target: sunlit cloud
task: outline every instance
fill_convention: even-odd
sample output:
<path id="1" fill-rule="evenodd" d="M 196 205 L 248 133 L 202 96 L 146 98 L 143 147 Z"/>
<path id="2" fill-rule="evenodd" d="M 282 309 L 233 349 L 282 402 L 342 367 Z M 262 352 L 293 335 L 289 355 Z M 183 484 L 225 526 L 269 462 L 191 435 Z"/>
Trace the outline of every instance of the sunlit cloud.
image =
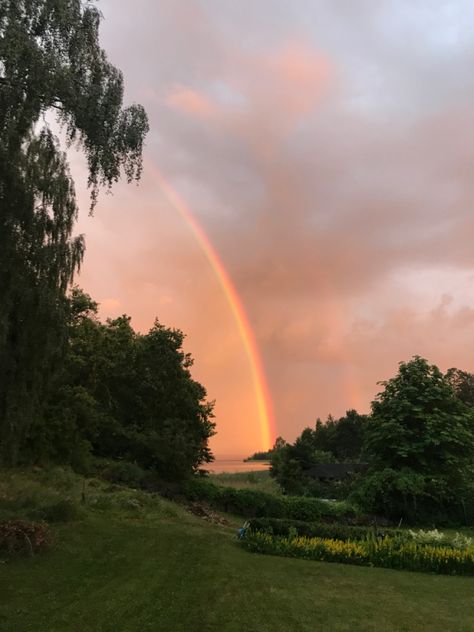
<path id="1" fill-rule="evenodd" d="M 140 13 L 108 0 L 102 3 L 105 16 L 103 40 L 113 62 L 123 70 L 131 99 L 144 102 L 152 121 L 143 181 L 139 188 L 118 186 L 113 197 L 104 197 L 93 219 L 82 216 L 80 229 L 86 233 L 88 250 L 80 281 L 102 305 L 103 314 L 130 313 L 136 326 L 145 331 L 157 315 L 164 324 L 180 327 L 187 333 L 186 347 L 196 358 L 194 372 L 217 401 L 218 434 L 213 443 L 218 452 L 251 451 L 258 442 L 255 396 L 238 333 L 219 284 L 184 222 L 166 202 L 147 164 L 155 162 L 185 201 L 217 251 L 239 293 L 260 350 L 273 399 L 278 432 L 291 439 L 318 416 L 337 415 L 352 405 L 367 411 L 380 381 L 394 374 L 399 361 L 420 353 L 446 370 L 450 365 L 473 371 L 474 317 L 473 181 L 474 125 L 473 33 L 466 26 L 474 17 L 473 4 L 459 1 L 439 8 L 427 0 L 419 3 L 364 0 L 359 3 L 309 2 L 205 0 L 144 1 Z"/>
<path id="2" fill-rule="evenodd" d="M 208 98 L 194 90 L 183 86 L 175 86 L 169 90 L 165 98 L 165 104 L 169 107 L 177 110 L 185 114 L 202 118 L 207 118 L 213 115 L 216 109 L 214 104 Z"/>

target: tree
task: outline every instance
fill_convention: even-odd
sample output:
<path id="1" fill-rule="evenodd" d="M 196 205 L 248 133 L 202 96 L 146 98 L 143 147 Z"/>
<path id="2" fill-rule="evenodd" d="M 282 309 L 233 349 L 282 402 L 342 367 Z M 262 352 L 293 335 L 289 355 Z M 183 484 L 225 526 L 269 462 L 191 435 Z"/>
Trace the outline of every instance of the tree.
<path id="1" fill-rule="evenodd" d="M 457 397 L 450 383 L 437 367 L 429 364 L 425 359 L 415 356 L 411 361 L 400 364 L 398 373 L 394 378 L 381 383 L 384 389 L 372 403 L 372 416 L 366 430 L 365 457 L 369 465 L 369 470 L 361 485 L 358 494 L 366 508 L 393 517 L 405 517 L 410 519 L 429 518 L 453 508 L 459 510 L 472 474 L 474 450 L 474 437 L 472 429 L 472 413 Z"/>
<path id="2" fill-rule="evenodd" d="M 280 442 L 280 446 L 272 452 L 270 474 L 279 484 L 284 491 L 289 494 L 311 494 L 314 487 L 314 481 L 307 476 L 306 471 L 314 465 L 318 463 L 329 463 L 334 462 L 334 457 L 330 452 L 319 450 L 315 441 L 315 431 L 310 428 L 306 428 L 296 440 L 294 444 L 282 443 Z"/>
<path id="3" fill-rule="evenodd" d="M 77 287 L 73 287 L 68 300 L 67 321 L 67 338 L 65 355 L 59 369 L 54 374 L 49 387 L 44 394 L 44 404 L 40 414 L 36 415 L 26 431 L 22 449 L 22 459 L 27 462 L 53 462 L 71 465 L 77 469 L 83 469 L 88 466 L 94 443 L 102 427 L 110 427 L 111 421 L 108 408 L 104 406 L 100 395 L 107 401 L 103 376 L 107 374 L 110 363 L 104 344 L 104 327 L 97 317 L 98 305 L 90 296 Z"/>
<path id="4" fill-rule="evenodd" d="M 98 41 L 101 14 L 91 3 L 84 0 L 0 0 L 0 461 L 13 464 L 19 461 L 29 427 L 40 419 L 44 400 L 65 350 L 67 311 L 66 291 L 84 256 L 83 237 L 72 237 L 77 212 L 74 185 L 68 170 L 66 157 L 46 122 L 53 111 L 65 130 L 67 142 L 83 149 L 88 163 L 92 210 L 101 186 L 112 186 L 124 172 L 128 181 L 139 179 L 142 167 L 141 157 L 144 138 L 149 128 L 146 114 L 139 104 L 123 109 L 123 79 L 120 71 L 110 64 Z"/>
<path id="5" fill-rule="evenodd" d="M 343 416 L 336 420 L 330 415 L 325 423 L 318 419 L 315 428 L 314 441 L 317 449 L 332 453 L 336 461 L 342 462 L 347 461 L 356 462 L 360 460 L 367 420 L 367 416 L 359 414 L 356 410 L 351 409 Z"/>
<path id="6" fill-rule="evenodd" d="M 193 379 L 190 372 L 193 362 L 191 355 L 182 351 L 184 335 L 180 330 L 166 328 L 157 321 L 146 335 L 135 334 L 134 359 L 125 361 L 132 363 L 133 380 L 121 386 L 114 378 L 109 389 L 118 404 L 116 416 L 120 427 L 118 438 L 122 438 L 123 457 L 134 460 L 143 467 L 155 470 L 164 478 L 179 479 L 198 469 L 201 464 L 213 460 L 207 441 L 214 434 L 213 411 L 213 402 L 206 401 L 206 389 Z M 100 434 L 96 444 L 96 450 L 103 450 L 104 442 Z M 112 375 L 122 374 L 121 363 L 123 359 L 119 357 L 119 367 Z M 116 327 L 115 321 L 109 321 L 108 327 Z"/>
<path id="7" fill-rule="evenodd" d="M 50 399 L 44 413 L 45 419 L 31 425 L 25 448 L 28 458 L 33 461 L 49 460 L 68 463 L 76 467 L 85 467 L 91 455 L 134 462 L 144 468 L 158 473 L 161 479 L 183 479 L 213 458 L 207 442 L 214 433 L 213 403 L 206 400 L 206 390 L 191 377 L 192 357 L 182 351 L 184 336 L 181 331 L 164 327 L 157 321 L 146 335 L 135 332 L 127 315 L 101 322 L 97 317 L 97 304 L 78 288 L 74 288 L 70 297 L 68 348 L 63 370 L 56 376 Z"/>
<path id="8" fill-rule="evenodd" d="M 454 368 L 449 368 L 446 374 L 446 379 L 453 389 L 459 399 L 465 404 L 470 407 L 474 407 L 474 374 Z"/>
<path id="9" fill-rule="evenodd" d="M 313 465 L 346 461 L 359 462 L 363 443 L 365 430 L 367 423 L 367 415 L 361 415 L 354 410 L 350 410 L 341 418 L 335 419 L 330 415 L 325 423 L 318 419 L 314 429 L 306 428 L 293 444 L 288 444 L 279 438 L 283 443 L 279 446 L 274 447 L 271 458 L 271 473 L 285 492 L 293 494 L 325 495 L 329 494 L 333 497 L 349 492 L 352 484 L 352 479 L 345 480 L 344 484 L 340 481 L 332 485 L 328 484 L 322 485 L 309 476 L 307 472 Z"/>

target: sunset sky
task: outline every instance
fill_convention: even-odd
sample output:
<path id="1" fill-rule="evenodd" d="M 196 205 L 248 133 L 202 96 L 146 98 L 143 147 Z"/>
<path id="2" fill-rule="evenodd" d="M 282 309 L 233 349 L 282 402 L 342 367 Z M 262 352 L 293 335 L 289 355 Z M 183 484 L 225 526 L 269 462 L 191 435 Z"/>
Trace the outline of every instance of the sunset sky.
<path id="1" fill-rule="evenodd" d="M 125 73 L 126 100 L 144 104 L 152 126 L 146 146 L 143 178 L 140 186 L 121 184 L 102 197 L 93 217 L 88 217 L 87 193 L 79 186 L 82 203 L 79 231 L 86 234 L 87 252 L 79 283 L 101 303 L 102 317 L 131 314 L 133 326 L 145 332 L 157 317 L 165 325 L 181 328 L 187 334 L 186 348 L 195 358 L 193 375 L 207 387 L 209 399 L 216 399 L 217 436 L 211 441 L 216 455 L 250 453 L 263 447 L 262 416 L 257 403 L 255 374 L 226 291 L 195 230 L 203 231 L 235 289 L 248 319 L 268 385 L 274 416 L 273 432 L 291 440 L 319 416 L 340 415 L 352 406 L 365 413 L 379 388 L 375 382 L 394 376 L 398 362 L 418 353 L 444 370 L 452 366 L 473 371 L 474 319 L 474 5 L 473 1 L 389 0 L 102 0 L 99 4 L 104 16 L 100 39 L 112 62 Z M 76 160 L 75 173 L 86 177 Z"/>

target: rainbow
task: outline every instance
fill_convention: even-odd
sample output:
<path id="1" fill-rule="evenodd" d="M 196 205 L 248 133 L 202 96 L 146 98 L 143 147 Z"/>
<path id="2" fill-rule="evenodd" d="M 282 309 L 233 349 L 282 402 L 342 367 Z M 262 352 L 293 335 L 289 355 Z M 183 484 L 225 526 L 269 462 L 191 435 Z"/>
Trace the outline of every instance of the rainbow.
<path id="1" fill-rule="evenodd" d="M 259 351 L 246 313 L 236 289 L 217 252 L 203 229 L 193 215 L 184 200 L 167 180 L 155 164 L 150 164 L 155 178 L 168 201 L 179 213 L 191 230 L 217 278 L 228 303 L 238 330 L 248 361 L 255 392 L 256 401 L 261 430 L 262 449 L 266 450 L 272 447 L 275 437 L 272 403 Z"/>

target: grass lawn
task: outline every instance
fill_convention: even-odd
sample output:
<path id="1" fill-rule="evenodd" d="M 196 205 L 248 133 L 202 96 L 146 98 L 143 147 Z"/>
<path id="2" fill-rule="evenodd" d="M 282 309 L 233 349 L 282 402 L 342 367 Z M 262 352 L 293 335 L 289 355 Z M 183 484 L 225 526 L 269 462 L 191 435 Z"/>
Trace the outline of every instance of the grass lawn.
<path id="1" fill-rule="evenodd" d="M 186 513 L 182 508 L 161 499 L 144 500 L 139 492 L 111 490 L 95 489 L 81 518 L 56 528 L 56 546 L 51 552 L 0 564 L 0 632 L 141 632 L 147 630 L 173 632 L 227 631 L 231 632 L 364 631 L 389 632 L 393 631 L 470 632 L 474 631 L 474 579 L 439 576 L 254 555 L 241 550 L 235 540 L 234 529 L 210 524 Z M 135 495 L 142 504 L 142 508 L 132 507 L 128 500 Z"/>

